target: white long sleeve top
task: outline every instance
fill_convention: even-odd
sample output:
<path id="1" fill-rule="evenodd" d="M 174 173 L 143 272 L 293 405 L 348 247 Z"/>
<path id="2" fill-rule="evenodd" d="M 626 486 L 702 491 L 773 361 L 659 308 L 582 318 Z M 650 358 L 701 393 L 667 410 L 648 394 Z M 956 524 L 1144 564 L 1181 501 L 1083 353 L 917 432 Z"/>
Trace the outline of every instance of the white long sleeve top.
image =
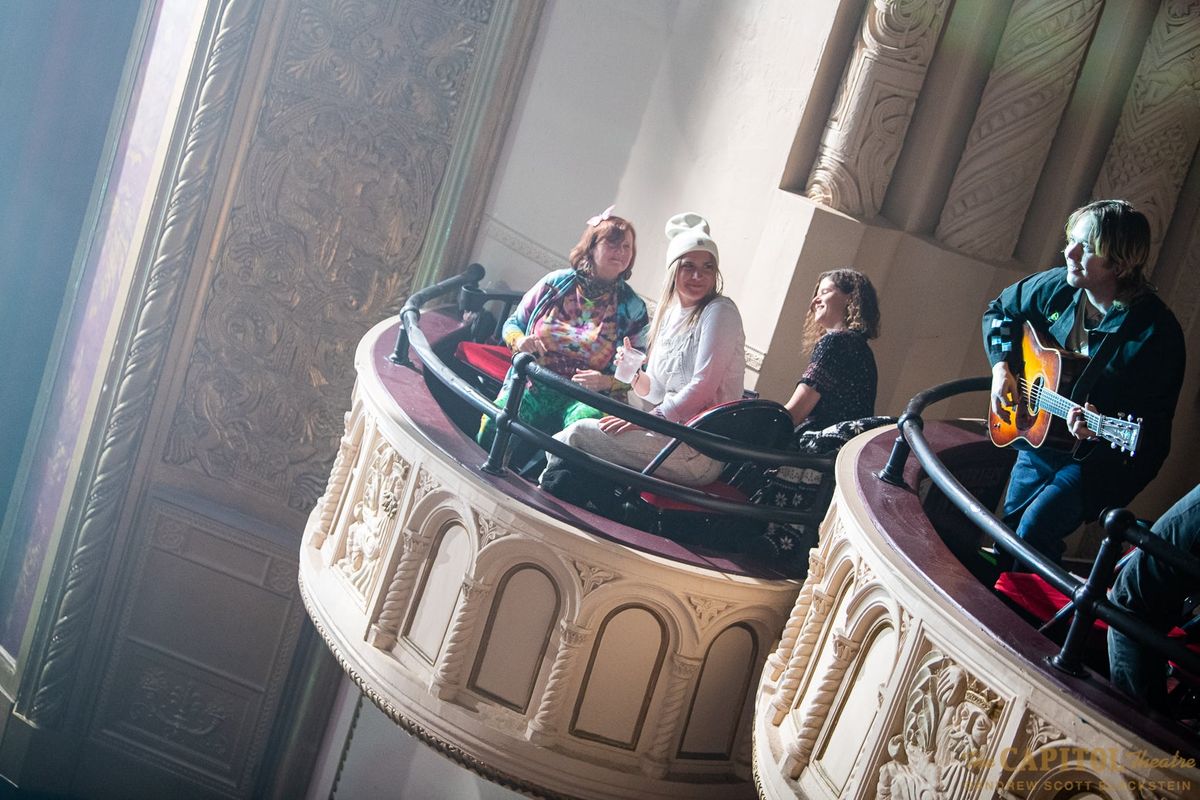
<path id="1" fill-rule="evenodd" d="M 743 393 L 745 365 L 744 348 L 745 339 L 740 313 L 732 299 L 720 296 L 709 303 L 694 324 L 688 325 L 691 310 L 673 304 L 663 321 L 651 346 L 647 370 L 651 385 L 645 399 L 656 406 L 655 411 L 671 421 L 683 423 L 707 408 L 741 398 Z"/>

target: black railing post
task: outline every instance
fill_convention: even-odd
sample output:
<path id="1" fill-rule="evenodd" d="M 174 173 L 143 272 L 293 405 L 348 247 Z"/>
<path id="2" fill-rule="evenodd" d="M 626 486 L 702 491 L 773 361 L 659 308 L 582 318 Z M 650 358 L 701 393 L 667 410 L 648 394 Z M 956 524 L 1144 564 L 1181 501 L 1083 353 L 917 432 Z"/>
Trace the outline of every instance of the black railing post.
<path id="1" fill-rule="evenodd" d="M 412 367 L 413 363 L 409 357 L 409 347 L 408 324 L 416 325 L 420 318 L 419 310 L 406 305 L 399 314 L 401 320 L 393 353 L 389 357 L 389 361 L 400 366 Z M 405 314 L 411 312 L 413 316 L 412 322 L 407 322 L 404 318 Z"/>
<path id="2" fill-rule="evenodd" d="M 911 447 L 905 439 L 904 426 L 910 419 L 923 431 L 923 420 L 919 413 L 906 411 L 897 422 L 897 427 L 899 434 L 894 442 L 892 450 L 885 465 L 875 476 L 879 479 L 895 486 L 907 486 L 904 480 L 903 470 L 911 451 Z"/>
<path id="3" fill-rule="evenodd" d="M 1086 677 L 1087 672 L 1083 665 L 1081 655 L 1096 618 L 1095 608 L 1098 601 L 1104 598 L 1111 583 L 1116 565 L 1121 556 L 1125 537 L 1124 530 L 1135 522 L 1134 514 L 1124 509 L 1108 511 L 1104 518 L 1105 536 L 1087 579 L 1075 592 L 1072 599 L 1074 615 L 1060 651 L 1047 660 L 1053 667 L 1076 677 Z"/>
<path id="4" fill-rule="evenodd" d="M 503 474 L 507 467 L 508 444 L 512 435 L 511 422 L 519 417 L 519 411 L 528 380 L 527 371 L 530 364 L 534 363 L 534 357 L 528 353 L 520 353 L 514 359 L 514 375 L 504 407 L 495 419 L 496 432 L 487 459 L 480 468 L 483 472 L 494 475 Z"/>

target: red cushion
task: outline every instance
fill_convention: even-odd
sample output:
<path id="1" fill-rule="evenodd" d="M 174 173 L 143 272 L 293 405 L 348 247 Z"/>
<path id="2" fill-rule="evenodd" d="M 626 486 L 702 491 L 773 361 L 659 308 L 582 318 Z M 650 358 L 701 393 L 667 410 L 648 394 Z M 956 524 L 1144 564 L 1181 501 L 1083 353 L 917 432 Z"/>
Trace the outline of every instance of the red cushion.
<path id="1" fill-rule="evenodd" d="M 660 511 L 686 511 L 706 513 L 714 513 L 708 509 L 651 492 L 641 492 L 641 499 Z M 748 502 L 747 496 L 735 487 L 721 482 L 714 482 L 698 488 L 702 491 L 727 500 L 739 502 Z"/>
<path id="2" fill-rule="evenodd" d="M 995 589 L 1042 622 L 1048 621 L 1065 605 L 1069 602 L 1069 598 L 1048 584 L 1038 575 L 1031 573 L 1006 572 L 1001 574 L 995 584 Z M 1107 624 L 1097 619 L 1092 626 L 1098 631 L 1107 630 Z"/>
<path id="3" fill-rule="evenodd" d="M 1046 581 L 1036 574 L 1007 572 L 1001 574 L 995 584 L 995 589 L 1003 594 L 1019 606 L 1043 622 L 1048 621 L 1068 602 L 1069 598 L 1049 585 Z M 1188 634 L 1179 627 L 1175 627 L 1167 634 L 1174 638 L 1186 638 Z M 1093 622 L 1096 630 L 1105 631 L 1108 624 L 1098 619 Z M 1200 651 L 1200 643 L 1188 643 L 1189 648 Z"/>
<path id="4" fill-rule="evenodd" d="M 500 345 L 491 345 L 465 341 L 457 346 L 455 357 L 498 381 L 503 381 L 511 365 L 512 353 L 507 347 Z"/>

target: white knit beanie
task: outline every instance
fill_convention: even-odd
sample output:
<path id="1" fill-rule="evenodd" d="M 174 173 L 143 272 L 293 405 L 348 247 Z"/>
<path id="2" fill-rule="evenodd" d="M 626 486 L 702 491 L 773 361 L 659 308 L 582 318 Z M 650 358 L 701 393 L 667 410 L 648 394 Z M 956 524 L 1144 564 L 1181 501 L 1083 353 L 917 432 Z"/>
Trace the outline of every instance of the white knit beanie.
<path id="1" fill-rule="evenodd" d="M 666 265 L 668 269 L 672 263 L 685 254 L 697 250 L 706 252 L 712 255 L 714 260 L 719 264 L 719 255 L 717 245 L 709 234 L 710 228 L 705 218 L 693 212 L 683 212 L 671 217 L 666 223 L 665 232 L 669 240 L 667 251 Z"/>

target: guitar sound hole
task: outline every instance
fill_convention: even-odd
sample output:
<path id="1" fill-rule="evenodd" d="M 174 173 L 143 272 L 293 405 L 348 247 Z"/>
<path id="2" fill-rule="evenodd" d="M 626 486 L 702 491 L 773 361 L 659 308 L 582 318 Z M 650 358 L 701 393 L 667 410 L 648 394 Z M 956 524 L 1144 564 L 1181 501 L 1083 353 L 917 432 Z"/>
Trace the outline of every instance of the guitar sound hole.
<path id="1" fill-rule="evenodd" d="M 1044 376 L 1038 376 L 1033 382 L 1029 395 L 1029 414 L 1035 415 L 1040 411 L 1039 403 L 1041 392 L 1045 382 Z"/>

